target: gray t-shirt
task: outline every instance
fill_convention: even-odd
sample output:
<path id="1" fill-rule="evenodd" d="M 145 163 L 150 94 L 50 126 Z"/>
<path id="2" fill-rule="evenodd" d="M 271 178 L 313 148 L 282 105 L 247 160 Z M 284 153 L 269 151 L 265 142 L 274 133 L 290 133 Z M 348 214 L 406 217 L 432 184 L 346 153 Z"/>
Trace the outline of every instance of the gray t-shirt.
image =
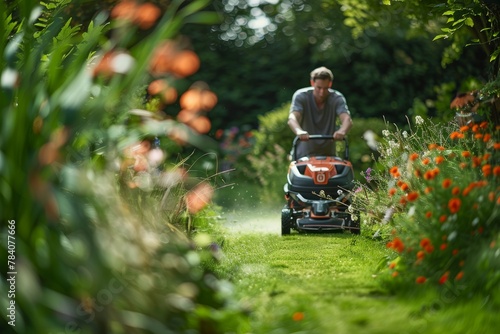
<path id="1" fill-rule="evenodd" d="M 342 113 L 346 113 L 350 114 L 345 98 L 341 93 L 333 89 L 329 89 L 330 94 L 322 110 L 318 108 L 313 95 L 314 87 L 308 87 L 297 90 L 293 95 L 290 110 L 290 114 L 294 111 L 300 112 L 302 115 L 301 127 L 311 135 L 333 135 L 336 129 L 336 116 Z M 297 144 L 297 159 L 309 155 L 331 155 L 335 153 L 335 145 L 333 140 L 310 140 L 308 141 L 302 141 Z"/>

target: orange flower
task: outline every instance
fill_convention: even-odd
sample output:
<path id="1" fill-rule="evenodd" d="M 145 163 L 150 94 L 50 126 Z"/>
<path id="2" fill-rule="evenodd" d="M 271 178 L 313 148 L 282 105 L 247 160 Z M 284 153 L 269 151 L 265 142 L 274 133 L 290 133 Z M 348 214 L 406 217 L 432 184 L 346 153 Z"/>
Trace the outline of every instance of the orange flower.
<path id="1" fill-rule="evenodd" d="M 408 201 L 410 201 L 411 202 L 416 200 L 419 196 L 420 195 L 416 192 L 412 192 L 408 193 L 407 197 Z"/>
<path id="2" fill-rule="evenodd" d="M 430 162 L 430 159 L 428 158 L 424 158 L 423 160 L 422 158 L 422 162 L 425 166 L 426 165 Z"/>
<path id="3" fill-rule="evenodd" d="M 434 160 L 436 164 L 440 164 L 441 163 L 445 160 L 444 157 L 440 156 L 436 156 Z"/>
<path id="4" fill-rule="evenodd" d="M 393 166 L 390 170 L 390 174 L 395 178 L 397 178 L 396 174 L 397 175 L 399 175 L 399 171 L 397 166 Z"/>
<path id="5" fill-rule="evenodd" d="M 420 260 L 420 261 L 424 259 L 425 257 L 425 252 L 421 250 L 419 251 L 418 251 L 416 255 L 418 260 Z"/>
<path id="6" fill-rule="evenodd" d="M 405 191 L 409 189 L 409 188 L 408 184 L 407 184 L 403 182 L 400 186 L 401 190 Z"/>
<path id="7" fill-rule="evenodd" d="M 431 211 L 427 211 L 425 215 L 426 217 L 426 218 L 430 219 L 432 216 L 432 212 Z"/>
<path id="8" fill-rule="evenodd" d="M 446 250 L 447 246 L 447 245 L 448 244 L 444 243 L 440 245 L 440 250 L 442 251 Z"/>
<path id="9" fill-rule="evenodd" d="M 389 189 L 389 195 L 392 196 L 398 191 L 394 188 L 390 188 L 392 189 Z"/>
<path id="10" fill-rule="evenodd" d="M 468 151 L 462 151 L 461 155 L 466 158 L 470 157 L 471 155 L 472 154 Z"/>
<path id="11" fill-rule="evenodd" d="M 465 169 L 467 166 L 467 164 L 463 162 L 459 164 L 459 166 L 461 169 Z"/>
<path id="12" fill-rule="evenodd" d="M 482 169 L 484 176 L 486 176 L 486 177 L 490 175 L 491 175 L 492 171 L 492 168 L 490 164 L 487 164 L 483 166 Z"/>
<path id="13" fill-rule="evenodd" d="M 416 278 L 416 282 L 417 284 L 421 284 L 425 283 L 427 279 L 425 278 L 427 277 L 421 276 L 420 276 Z"/>
<path id="14" fill-rule="evenodd" d="M 447 220 L 447 216 L 445 215 L 441 215 L 439 218 L 439 222 L 442 223 L 443 223 Z"/>
<path id="15" fill-rule="evenodd" d="M 434 246 L 430 244 L 425 247 L 425 251 L 430 254 L 431 253 L 434 251 Z"/>
<path id="16" fill-rule="evenodd" d="M 431 187 L 426 187 L 424 191 L 426 195 L 427 194 L 428 194 L 432 192 L 433 188 Z"/>
<path id="17" fill-rule="evenodd" d="M 112 9 L 111 14 L 111 18 L 119 19 L 132 22 L 138 26 L 142 29 L 148 29 L 153 26 L 161 14 L 161 10 L 155 5 L 151 3 L 145 3 L 141 5 L 138 4 L 134 1 L 128 0 L 124 0 L 119 3 Z"/>
<path id="18" fill-rule="evenodd" d="M 457 186 L 458 187 L 454 187 L 452 190 L 452 194 L 456 196 L 456 195 L 460 194 L 460 188 Z"/>
<path id="19" fill-rule="evenodd" d="M 292 315 L 292 319 L 295 321 L 302 321 L 304 318 L 304 313 L 302 312 L 296 312 Z"/>
<path id="20" fill-rule="evenodd" d="M 480 123 L 479 126 L 480 128 L 485 129 L 488 127 L 488 122 L 486 121 L 484 121 Z"/>
<path id="21" fill-rule="evenodd" d="M 488 197 L 489 201 L 493 202 L 495 198 L 495 194 L 492 190 L 492 192 L 489 192 Z"/>
<path id="22" fill-rule="evenodd" d="M 469 126 L 465 125 L 465 126 L 460 127 L 460 131 L 462 132 L 466 132 L 470 129 Z"/>
<path id="23" fill-rule="evenodd" d="M 464 274 L 463 271 L 461 271 L 455 276 L 455 280 L 460 280 L 462 279 Z"/>
<path id="24" fill-rule="evenodd" d="M 450 187 L 451 183 L 452 185 L 452 180 L 448 178 L 447 178 L 445 179 L 444 179 L 442 183 L 442 187 L 446 189 L 446 188 Z"/>
<path id="25" fill-rule="evenodd" d="M 474 138 L 479 140 L 483 138 L 483 134 L 481 133 L 476 133 L 474 136 Z"/>
<path id="26" fill-rule="evenodd" d="M 450 211 L 452 214 L 458 212 L 460 208 L 461 204 L 461 200 L 458 198 L 451 198 L 448 203 L 448 207 Z"/>
<path id="27" fill-rule="evenodd" d="M 484 142 L 488 142 L 491 138 L 491 134 L 485 134 L 483 138 L 483 140 Z"/>
<path id="28" fill-rule="evenodd" d="M 474 187 L 472 183 L 471 185 L 470 185 L 463 190 L 462 194 L 463 196 L 467 196 L 470 192 L 471 191 L 472 191 Z"/>
<path id="29" fill-rule="evenodd" d="M 450 134 L 450 137 L 452 140 L 464 138 L 464 137 L 463 133 L 457 132 L 455 131 Z"/>
<path id="30" fill-rule="evenodd" d="M 409 158 L 411 161 L 415 161 L 419 156 L 418 153 L 412 153 Z"/>
<path id="31" fill-rule="evenodd" d="M 134 17 L 133 22 L 138 25 L 141 29 L 145 30 L 151 28 L 161 15 L 161 11 L 159 7 L 151 3 L 145 3 L 138 6 L 135 12 L 135 16 Z"/>
<path id="32" fill-rule="evenodd" d="M 396 271 L 395 271 L 391 274 L 392 277 L 396 277 L 400 274 Z"/>
<path id="33" fill-rule="evenodd" d="M 497 142 L 493 144 L 493 148 L 496 150 L 500 150 L 500 142 Z"/>
<path id="34" fill-rule="evenodd" d="M 396 266 L 396 262 L 391 262 L 389 265 L 389 267 L 390 269 L 394 269 Z"/>
<path id="35" fill-rule="evenodd" d="M 214 191 L 213 187 L 207 182 L 202 182 L 194 188 L 187 193 L 186 198 L 186 205 L 189 212 L 193 214 L 198 212 L 206 206 L 212 198 Z"/>
<path id="36" fill-rule="evenodd" d="M 435 149 L 438 145 L 436 143 L 432 143 L 428 145 L 428 149 L 431 150 Z"/>

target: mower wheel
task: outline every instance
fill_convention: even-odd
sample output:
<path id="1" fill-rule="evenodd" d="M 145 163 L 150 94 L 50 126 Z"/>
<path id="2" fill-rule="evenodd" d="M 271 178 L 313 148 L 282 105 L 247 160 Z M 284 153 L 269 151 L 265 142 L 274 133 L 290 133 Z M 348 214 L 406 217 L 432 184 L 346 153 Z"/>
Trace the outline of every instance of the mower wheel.
<path id="1" fill-rule="evenodd" d="M 360 217 L 359 213 L 355 213 L 355 217 L 358 219 L 354 220 L 352 219 L 352 215 L 349 219 L 349 226 L 356 228 L 350 230 L 352 234 L 356 234 L 357 235 L 361 234 Z"/>
<path id="2" fill-rule="evenodd" d="M 284 235 L 289 235 L 291 231 L 291 227 L 292 213 L 290 209 L 286 204 L 285 206 L 282 210 L 281 221 L 281 234 Z"/>

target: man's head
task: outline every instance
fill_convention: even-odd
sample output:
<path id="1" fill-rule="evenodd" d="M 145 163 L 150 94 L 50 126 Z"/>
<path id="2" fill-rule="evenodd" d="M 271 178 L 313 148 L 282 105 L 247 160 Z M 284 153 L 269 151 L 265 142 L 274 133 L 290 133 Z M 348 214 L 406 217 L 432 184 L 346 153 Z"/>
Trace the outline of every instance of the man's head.
<path id="1" fill-rule="evenodd" d="M 318 101 L 325 101 L 329 94 L 329 89 L 332 85 L 333 75 L 331 71 L 325 67 L 319 67 L 311 72 L 310 79 L 311 86 L 315 88 L 313 94 Z"/>
<path id="2" fill-rule="evenodd" d="M 333 81 L 334 77 L 332 71 L 325 67 L 321 67 L 314 69 L 310 74 L 310 79 L 312 82 L 317 80 L 317 79 Z"/>

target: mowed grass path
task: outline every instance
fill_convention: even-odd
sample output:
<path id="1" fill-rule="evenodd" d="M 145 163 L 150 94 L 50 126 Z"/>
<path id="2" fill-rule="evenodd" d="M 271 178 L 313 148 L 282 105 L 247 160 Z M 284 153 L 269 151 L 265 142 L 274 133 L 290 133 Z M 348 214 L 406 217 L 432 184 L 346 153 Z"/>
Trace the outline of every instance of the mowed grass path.
<path id="1" fill-rule="evenodd" d="M 322 234 L 294 234 L 284 237 L 278 234 L 241 232 L 225 234 L 223 247 L 224 257 L 215 270 L 233 282 L 237 298 L 251 309 L 252 333 L 441 333 L 497 333 L 500 326 L 499 312 L 484 307 L 482 299 L 459 304 L 452 293 L 418 298 L 409 291 L 405 297 L 392 296 L 382 291 L 377 281 L 376 269 L 380 261 L 388 251 L 383 242 L 373 240 L 368 236 L 355 236 L 348 233 Z"/>

